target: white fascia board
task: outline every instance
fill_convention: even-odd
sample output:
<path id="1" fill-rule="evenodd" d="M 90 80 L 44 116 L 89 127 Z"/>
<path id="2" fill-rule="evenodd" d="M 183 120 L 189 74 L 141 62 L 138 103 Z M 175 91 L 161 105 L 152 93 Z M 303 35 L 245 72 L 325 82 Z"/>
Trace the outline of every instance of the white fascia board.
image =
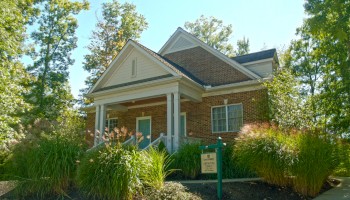
<path id="1" fill-rule="evenodd" d="M 271 61 L 272 63 L 273 59 L 274 58 L 266 58 L 268 59 L 256 60 L 258 61 L 249 62 L 241 64 L 241 65 L 245 66 L 255 64 L 267 62 Z"/>
<path id="2" fill-rule="evenodd" d="M 261 85 L 264 82 L 271 80 L 271 77 L 267 77 L 269 78 L 264 78 L 260 79 L 252 80 L 236 83 L 224 85 L 213 87 L 207 87 L 205 90 L 205 92 L 210 92 L 220 90 L 235 88 L 247 86 L 257 85 Z"/>
<path id="3" fill-rule="evenodd" d="M 121 92 L 133 90 L 143 88 L 151 87 L 155 85 L 160 85 L 175 82 L 180 79 L 182 78 L 180 77 L 170 77 L 164 79 L 151 81 L 132 85 L 125 86 L 118 88 L 111 89 L 97 92 L 91 94 L 87 97 L 91 97 L 95 98 L 95 97 L 107 95 Z"/>

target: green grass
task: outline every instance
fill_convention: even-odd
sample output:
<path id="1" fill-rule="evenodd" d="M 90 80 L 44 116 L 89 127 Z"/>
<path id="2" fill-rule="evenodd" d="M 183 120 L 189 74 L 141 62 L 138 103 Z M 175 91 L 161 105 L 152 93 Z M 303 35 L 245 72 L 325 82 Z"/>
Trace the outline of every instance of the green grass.
<path id="1" fill-rule="evenodd" d="M 246 166 L 244 165 L 240 165 L 240 164 L 237 157 L 234 152 L 234 145 L 233 143 L 231 144 L 227 144 L 223 149 L 223 166 L 223 178 L 227 179 L 236 178 L 241 178 L 256 177 L 257 175 Z"/>
<path id="2" fill-rule="evenodd" d="M 86 156 L 82 160 L 79 166 L 77 176 L 77 182 L 81 190 L 90 198 L 107 199 L 132 199 L 133 195 L 142 190 L 141 175 L 143 169 L 144 169 L 143 158 L 140 152 L 135 150 L 134 148 L 125 149 L 118 145 L 114 147 L 104 147 L 88 152 Z"/>
<path id="3" fill-rule="evenodd" d="M 337 145 L 331 137 L 327 135 L 322 134 L 308 133 L 300 134 L 297 138 L 296 151 L 298 152 L 295 161 L 291 167 L 291 171 L 294 177 L 293 182 L 293 186 L 296 191 L 302 194 L 313 197 L 317 195 L 321 189 L 328 176 L 332 174 L 338 163 L 337 152 Z"/>
<path id="4" fill-rule="evenodd" d="M 201 160 L 200 156 L 202 152 L 199 148 L 200 144 L 201 143 L 186 143 L 181 146 L 177 152 L 173 155 L 174 157 L 174 162 L 172 166 L 173 169 L 180 170 L 176 172 L 179 173 L 185 177 L 186 178 L 194 179 L 197 178 L 201 171 Z"/>
<path id="5" fill-rule="evenodd" d="M 254 171 L 268 183 L 284 186 L 289 185 L 293 186 L 295 191 L 306 196 L 316 196 L 319 192 L 322 186 L 328 177 L 334 170 L 339 163 L 339 150 L 337 147 L 337 139 L 329 134 L 314 131 L 288 130 L 280 130 L 280 128 L 263 125 L 252 125 L 249 127 L 245 127 L 236 142 L 234 153 L 238 157 L 238 161 L 243 165 L 245 165 Z"/>
<path id="6" fill-rule="evenodd" d="M 164 185 L 165 179 L 169 174 L 173 172 L 174 171 L 168 169 L 171 161 L 172 161 L 165 150 L 160 150 L 160 151 L 151 147 L 151 148 L 146 151 L 142 151 L 142 155 L 145 159 L 141 176 L 142 182 L 145 186 L 154 188 L 154 189 L 158 190 L 162 189 Z"/>
<path id="7" fill-rule="evenodd" d="M 56 136 L 45 138 L 35 142 L 25 142 L 17 146 L 13 153 L 8 169 L 8 173 L 11 178 L 18 181 L 18 186 L 16 190 L 19 196 L 26 196 L 31 195 L 37 197 L 35 198 L 43 199 L 48 195 L 54 195 L 65 196 L 68 188 L 73 184 L 77 163 L 84 151 L 80 143 L 64 136 L 60 135 L 56 135 Z"/>
<path id="8" fill-rule="evenodd" d="M 271 184 L 275 184 L 283 186 L 289 185 L 290 181 L 288 177 L 288 165 L 290 162 L 290 157 L 288 153 L 290 148 L 287 141 L 283 134 L 276 130 L 271 128 L 265 129 L 265 128 L 256 126 L 252 128 L 250 132 L 243 133 L 236 141 L 235 149 L 234 153 L 237 157 L 238 161 L 241 166 L 245 166 L 255 172 L 267 182 Z"/>

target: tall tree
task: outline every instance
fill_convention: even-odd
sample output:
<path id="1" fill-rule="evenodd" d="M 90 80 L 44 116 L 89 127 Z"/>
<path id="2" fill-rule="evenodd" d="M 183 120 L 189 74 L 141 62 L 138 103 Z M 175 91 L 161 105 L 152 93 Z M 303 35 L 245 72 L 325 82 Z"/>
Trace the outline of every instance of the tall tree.
<path id="1" fill-rule="evenodd" d="M 243 39 L 237 41 L 237 49 L 235 53 L 236 53 L 236 56 L 239 56 L 247 54 L 250 52 L 250 46 L 248 37 L 247 40 L 244 36 Z"/>
<path id="2" fill-rule="evenodd" d="M 320 93 L 320 104 L 324 114 L 324 120 L 326 123 L 328 129 L 334 132 L 350 134 L 350 3 L 347 1 L 330 1 L 308 0 L 304 6 L 305 10 L 309 17 L 305 21 L 305 26 L 307 26 L 311 37 L 319 42 L 318 47 L 312 52 L 318 51 L 325 58 L 322 68 L 322 77 Z"/>
<path id="3" fill-rule="evenodd" d="M 126 43 L 128 39 L 132 39 L 137 40 L 148 25 L 143 15 L 137 13 L 135 5 L 128 3 L 120 4 L 117 0 L 113 0 L 112 2 L 102 4 L 102 19 L 96 24 L 96 28 L 92 33 L 91 42 L 87 48 L 91 52 L 85 56 L 85 60 L 83 68 L 90 73 L 90 75 L 85 82 L 87 86 L 87 88 L 81 90 L 82 96 L 88 92 L 88 91 L 107 68 L 112 60 L 121 50 Z M 83 103 L 87 104 L 91 103 L 91 100 L 83 98 Z"/>
<path id="4" fill-rule="evenodd" d="M 29 104 L 24 101 L 23 94 L 28 92 L 25 86 L 30 77 L 26 72 L 23 66 L 19 61 L 19 57 L 23 54 L 23 46 L 24 34 L 26 29 L 25 26 L 30 20 L 35 11 L 32 0 L 2 0 L 0 3 L 0 78 L 0 166 L 2 162 L 2 154 L 10 147 L 11 141 L 15 141 L 20 135 L 16 129 L 16 127 L 20 122 L 20 117 L 26 110 L 30 108 Z"/>
<path id="5" fill-rule="evenodd" d="M 228 42 L 233 32 L 232 25 L 224 25 L 222 20 L 217 19 L 213 17 L 208 18 L 202 15 L 194 22 L 186 22 L 184 26 L 187 31 L 188 31 L 196 37 L 204 42 L 210 46 L 218 50 L 224 54 L 230 56 L 234 56 L 234 50 L 232 45 Z"/>
<path id="6" fill-rule="evenodd" d="M 73 2 L 69 0 L 47 0 L 38 5 L 41 9 L 41 14 L 38 21 L 38 29 L 31 34 L 31 37 L 35 43 L 35 51 L 31 53 L 31 56 L 34 61 L 33 65 L 27 67 L 28 71 L 32 73 L 36 78 L 36 80 L 33 85 L 32 96 L 29 98 L 35 106 L 35 116 L 42 118 L 46 118 L 54 121 L 70 104 L 72 97 L 68 88 L 67 83 L 69 74 L 68 71 L 69 66 L 73 65 L 74 61 L 71 57 L 71 53 L 74 48 L 76 48 L 77 38 L 75 35 L 75 31 L 78 26 L 76 18 L 73 16 L 78 14 L 81 10 L 88 9 L 89 5 L 87 1 L 79 2 Z"/>

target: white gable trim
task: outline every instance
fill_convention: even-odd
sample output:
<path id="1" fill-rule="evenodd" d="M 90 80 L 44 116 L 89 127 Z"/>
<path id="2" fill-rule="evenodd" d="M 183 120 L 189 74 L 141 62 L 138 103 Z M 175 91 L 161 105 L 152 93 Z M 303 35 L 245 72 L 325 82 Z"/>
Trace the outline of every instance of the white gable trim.
<path id="1" fill-rule="evenodd" d="M 128 52 L 126 52 L 128 48 L 133 48 L 139 51 L 148 58 L 154 62 L 158 64 L 165 70 L 171 74 L 175 76 L 180 76 L 179 74 L 151 55 L 133 41 L 132 40 L 128 40 L 126 44 L 118 54 L 116 57 L 110 64 L 106 70 L 98 80 L 93 87 L 89 90 L 88 94 L 91 94 L 98 86 L 102 86 L 104 84 L 103 81 L 106 78 L 108 78 L 108 74 L 112 74 L 113 71 L 118 70 L 118 69 L 122 64 L 129 56 L 133 49 L 132 49 Z M 126 53 L 128 53 L 122 61 L 118 66 L 115 66 L 116 62 Z"/>
<path id="2" fill-rule="evenodd" d="M 185 31 L 181 28 L 179 27 L 175 32 L 168 40 L 159 51 L 158 53 L 164 56 L 167 51 L 181 35 L 188 40 L 193 42 L 199 46 L 203 48 L 225 62 L 244 74 L 253 79 L 260 79 L 261 77 L 254 73 L 237 62 L 231 59 L 217 50 L 212 47 L 211 47 L 192 35 Z"/>
<path id="3" fill-rule="evenodd" d="M 240 65 L 244 65 L 243 66 L 255 64 L 262 63 L 270 61 L 272 62 L 273 60 L 273 58 L 266 58 L 268 59 L 264 59 L 250 62 L 243 63 Z"/>

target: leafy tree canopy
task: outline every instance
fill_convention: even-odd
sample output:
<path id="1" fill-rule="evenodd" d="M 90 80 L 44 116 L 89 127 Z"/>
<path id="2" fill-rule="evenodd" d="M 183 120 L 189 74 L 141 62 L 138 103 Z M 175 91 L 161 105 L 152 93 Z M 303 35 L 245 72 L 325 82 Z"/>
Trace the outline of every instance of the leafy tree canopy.
<path id="1" fill-rule="evenodd" d="M 135 5 L 128 3 L 121 4 L 116 0 L 111 1 L 113 2 L 103 3 L 102 6 L 102 19 L 99 19 L 95 29 L 92 33 L 91 42 L 87 47 L 90 53 L 84 56 L 85 60 L 83 68 L 90 73 L 90 75 L 85 82 L 88 88 L 81 90 L 82 95 L 86 94 L 88 91 L 107 68 L 112 60 L 116 57 L 126 43 L 128 39 L 132 39 L 136 40 L 140 38 L 141 34 L 148 26 L 148 25 L 143 15 L 137 13 Z M 83 103 L 89 104 L 92 101 L 88 99 L 83 99 Z"/>
<path id="2" fill-rule="evenodd" d="M 80 11 L 88 9 L 89 5 L 87 1 L 79 2 L 73 2 L 69 0 L 49 0 L 40 2 L 39 6 L 41 13 L 38 22 L 38 29 L 31 34 L 31 37 L 35 43 L 35 48 L 30 55 L 35 63 L 27 68 L 30 73 L 36 77 L 36 81 L 32 83 L 32 93 L 29 99 L 35 106 L 34 113 L 34 117 L 45 118 L 52 120 L 56 120 L 59 115 L 66 109 L 72 106 L 70 101 L 73 99 L 68 84 L 68 78 L 69 74 L 68 70 L 69 66 L 73 65 L 74 61 L 71 56 L 72 50 L 76 48 L 77 38 L 75 35 L 75 31 L 78 26 L 77 21 L 75 17 Z"/>
<path id="3" fill-rule="evenodd" d="M 202 15 L 194 22 L 186 22 L 184 26 L 186 30 L 210 46 L 218 50 L 224 54 L 230 57 L 237 55 L 241 55 L 249 53 L 249 39 L 244 38 L 237 42 L 238 49 L 235 51 L 232 45 L 228 42 L 233 32 L 232 25 L 224 26 L 223 21 L 213 17 L 208 18 Z"/>

